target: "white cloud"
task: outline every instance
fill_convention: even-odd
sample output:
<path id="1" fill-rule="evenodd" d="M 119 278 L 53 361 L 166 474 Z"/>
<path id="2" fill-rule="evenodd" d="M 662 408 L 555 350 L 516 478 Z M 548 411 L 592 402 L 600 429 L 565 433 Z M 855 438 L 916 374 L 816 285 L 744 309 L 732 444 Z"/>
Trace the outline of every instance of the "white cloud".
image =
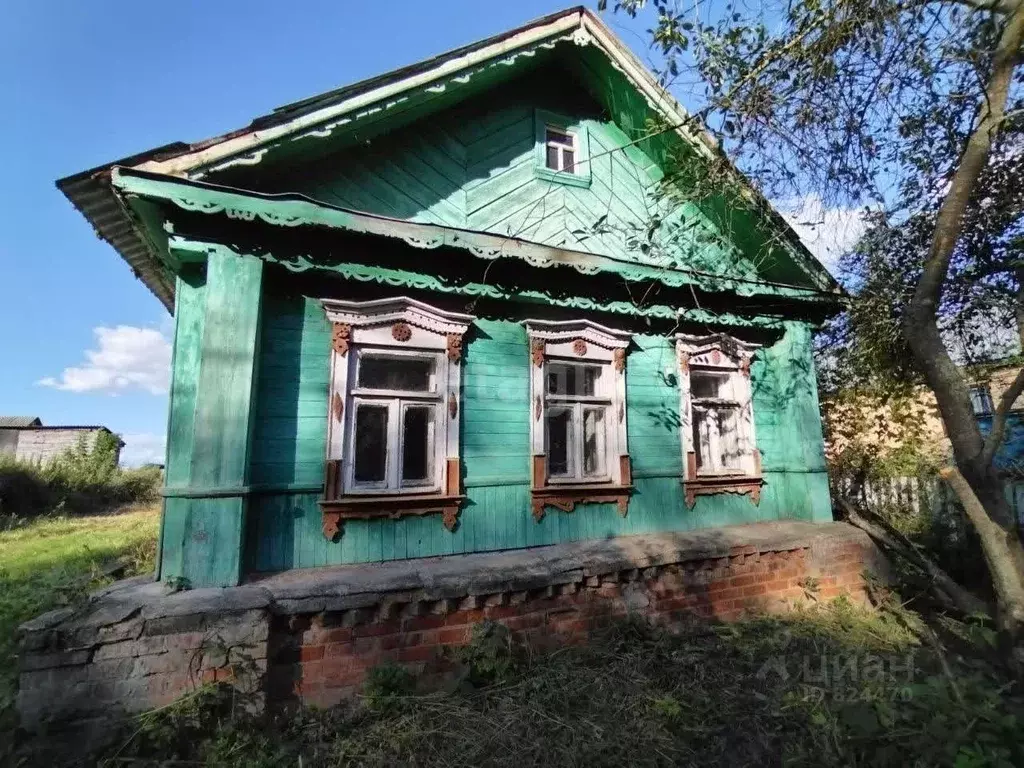
<path id="1" fill-rule="evenodd" d="M 776 208 L 797 233 L 808 249 L 833 275 L 837 275 L 839 258 L 853 247 L 866 230 L 865 208 L 826 208 L 820 198 L 814 194 L 779 202 Z"/>
<path id="2" fill-rule="evenodd" d="M 135 434 L 122 434 L 121 438 L 125 443 L 121 453 L 121 465 L 126 466 L 138 466 L 149 463 L 164 464 L 165 458 L 166 436 L 147 433 L 137 433 Z"/>
<path id="3" fill-rule="evenodd" d="M 153 394 L 164 394 L 168 390 L 171 353 L 171 345 L 166 335 L 155 329 L 121 325 L 113 328 L 95 327 L 96 348 L 85 352 L 85 362 L 78 366 L 65 368 L 59 378 L 47 377 L 40 380 L 37 384 L 71 392 L 106 392 L 112 394 L 138 389 Z"/>

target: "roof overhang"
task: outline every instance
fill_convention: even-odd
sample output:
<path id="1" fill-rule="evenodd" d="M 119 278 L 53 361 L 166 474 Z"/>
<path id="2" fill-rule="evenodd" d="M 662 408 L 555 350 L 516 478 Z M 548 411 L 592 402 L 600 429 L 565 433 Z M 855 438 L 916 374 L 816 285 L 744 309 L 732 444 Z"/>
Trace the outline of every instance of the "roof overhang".
<path id="1" fill-rule="evenodd" d="M 706 292 L 736 294 L 742 296 L 782 296 L 794 300 L 837 301 L 840 293 L 769 281 L 729 277 L 699 270 L 639 263 L 631 259 L 617 258 L 541 244 L 510 236 L 392 218 L 329 205 L 296 193 L 276 194 L 261 193 L 131 169 L 114 168 L 111 174 L 111 182 L 122 206 L 137 215 L 140 204 L 155 202 L 172 211 L 223 217 L 236 223 L 249 222 L 285 228 L 318 227 L 401 240 L 414 248 L 433 249 L 443 247 L 459 249 L 485 260 L 514 258 L 538 268 L 561 267 L 586 275 L 612 272 L 626 281 L 657 282 L 670 287 L 692 286 Z M 165 220 L 163 232 L 149 231 L 147 239 L 154 243 L 172 233 L 176 228 Z M 171 267 L 181 261 L 164 246 L 162 257 Z"/>
<path id="2" fill-rule="evenodd" d="M 112 244 L 136 274 L 170 310 L 173 306 L 175 276 L 160 259 L 161 243 L 152 239 L 153 233 L 124 202 L 125 187 L 114 188 L 115 169 L 126 179 L 128 169 L 182 180 L 199 178 L 216 170 L 259 163 L 267 152 L 301 138 L 327 136 L 336 128 L 371 112 L 389 109 L 412 91 L 441 92 L 450 84 L 461 84 L 488 67 L 502 67 L 560 41 L 597 47 L 644 98 L 649 107 L 665 119 L 679 137 L 700 156 L 708 158 L 721 154 L 716 142 L 657 81 L 633 53 L 589 10 L 578 6 L 537 20 L 521 27 L 395 71 L 280 108 L 253 120 L 248 127 L 193 144 L 175 143 L 58 180 L 57 185 L 94 227 L 98 235 Z M 740 186 L 749 203 L 764 213 L 787 242 L 787 249 L 822 292 L 837 293 L 842 291 L 789 227 L 753 188 L 744 182 Z M 312 203 L 294 196 L 252 196 L 256 198 Z M 384 218 L 363 214 L 365 221 Z"/>

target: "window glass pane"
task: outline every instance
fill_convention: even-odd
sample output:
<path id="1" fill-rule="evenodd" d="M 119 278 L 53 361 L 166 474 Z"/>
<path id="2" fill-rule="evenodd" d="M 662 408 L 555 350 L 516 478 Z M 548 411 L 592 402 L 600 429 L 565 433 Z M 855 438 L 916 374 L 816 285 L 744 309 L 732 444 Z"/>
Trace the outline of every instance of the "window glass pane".
<path id="1" fill-rule="evenodd" d="M 402 443 L 402 480 L 410 482 L 428 482 L 432 479 L 433 465 L 434 426 L 433 421 L 434 407 L 407 406 L 404 413 Z"/>
<path id="2" fill-rule="evenodd" d="M 566 476 L 572 474 L 572 455 L 573 435 L 572 410 L 565 408 L 549 408 L 547 412 L 547 448 L 548 468 L 550 476 Z"/>
<path id="3" fill-rule="evenodd" d="M 564 363 L 549 363 L 548 368 L 548 394 L 560 396 L 594 396 L 600 394 L 599 383 L 602 370 L 600 366 L 568 364 Z"/>
<path id="4" fill-rule="evenodd" d="M 737 408 L 729 408 L 718 411 L 718 430 L 719 436 L 720 466 L 724 469 L 742 469 L 742 457 L 740 451 L 738 424 L 739 415 Z"/>
<path id="5" fill-rule="evenodd" d="M 560 170 L 559 163 L 559 152 L 558 147 L 548 145 L 546 148 L 546 168 L 553 170 Z"/>
<path id="6" fill-rule="evenodd" d="M 691 396 L 700 399 L 704 398 L 727 399 L 731 396 L 731 389 L 728 374 L 722 374 L 699 371 L 693 371 L 690 380 Z"/>
<path id="7" fill-rule="evenodd" d="M 548 128 L 546 132 L 546 142 L 549 144 L 558 144 L 564 146 L 573 147 L 573 134 L 564 131 L 560 131 L 556 129 Z"/>
<path id="8" fill-rule="evenodd" d="M 993 411 L 991 396 L 987 387 L 983 386 L 976 386 L 969 389 L 970 398 L 973 410 L 975 414 L 986 414 Z"/>
<path id="9" fill-rule="evenodd" d="M 693 408 L 692 439 L 692 448 L 695 454 L 697 471 L 710 468 L 710 452 L 708 422 L 708 411 L 704 409 Z"/>
<path id="10" fill-rule="evenodd" d="M 604 424 L 605 408 L 586 408 L 583 413 L 583 463 L 585 476 L 603 476 L 605 472 L 605 431 Z"/>
<path id="11" fill-rule="evenodd" d="M 358 383 L 359 388 L 411 391 L 432 391 L 434 364 L 433 360 L 428 359 L 362 354 L 359 360 Z"/>
<path id="12" fill-rule="evenodd" d="M 386 479 L 388 409 L 386 405 L 357 404 L 355 423 L 354 478 L 357 483 L 380 483 Z"/>
<path id="13" fill-rule="evenodd" d="M 573 173 L 575 168 L 574 157 L 574 150 L 567 148 L 562 148 L 562 170 L 566 172 Z"/>

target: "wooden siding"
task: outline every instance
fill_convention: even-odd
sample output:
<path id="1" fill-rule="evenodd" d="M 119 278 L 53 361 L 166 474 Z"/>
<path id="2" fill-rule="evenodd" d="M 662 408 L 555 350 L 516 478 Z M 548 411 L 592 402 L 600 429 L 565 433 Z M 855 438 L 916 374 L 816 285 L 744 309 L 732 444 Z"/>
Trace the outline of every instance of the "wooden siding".
<path id="1" fill-rule="evenodd" d="M 322 535 L 318 488 L 323 479 L 328 385 L 329 330 L 320 306 L 312 298 L 269 298 L 265 301 L 250 478 L 256 492 L 251 499 L 247 529 L 247 569 L 259 571 L 528 547 L 590 538 L 790 518 L 821 521 L 831 518 L 808 326 L 791 322 L 782 338 L 760 354 L 753 370 L 757 440 L 762 451 L 766 482 L 759 507 L 743 495 L 700 496 L 693 510 L 685 508 L 680 480 L 682 461 L 678 429 L 678 400 L 673 343 L 666 337 L 636 335 L 627 370 L 629 444 L 637 487 L 626 518 L 619 517 L 613 505 L 582 505 L 569 515 L 552 509 L 539 524 L 529 514 L 529 356 L 525 331 L 517 322 L 477 320 L 465 349 L 461 422 L 466 503 L 456 532 L 447 531 L 436 516 L 395 520 L 348 522 L 341 540 L 329 543 Z"/>
<path id="2" fill-rule="evenodd" d="M 625 131 L 577 89 L 560 93 L 546 80 L 525 79 L 422 122 L 370 139 L 361 148 L 342 151 L 271 185 L 274 189 L 301 192 L 325 203 L 398 218 L 513 236 L 554 246 L 654 264 L 669 256 L 692 268 L 736 276 L 754 276 L 755 270 L 697 207 L 690 203 L 671 211 L 654 193 L 663 173 L 655 161 L 631 141 L 643 128 L 629 124 Z M 589 137 L 591 184 L 585 188 L 538 177 L 538 156 L 535 150 L 535 118 L 538 110 L 552 110 Z M 666 222 L 654 240 L 657 247 L 644 253 L 639 249 L 646 229 L 656 214 Z"/>
<path id="3" fill-rule="evenodd" d="M 257 259 L 219 252 L 209 256 L 205 279 L 178 279 L 173 374 L 171 384 L 166 498 L 160 536 L 160 579 L 183 579 L 192 586 L 229 586 L 239 583 L 242 571 L 250 453 L 258 347 L 260 339 L 263 263 Z"/>

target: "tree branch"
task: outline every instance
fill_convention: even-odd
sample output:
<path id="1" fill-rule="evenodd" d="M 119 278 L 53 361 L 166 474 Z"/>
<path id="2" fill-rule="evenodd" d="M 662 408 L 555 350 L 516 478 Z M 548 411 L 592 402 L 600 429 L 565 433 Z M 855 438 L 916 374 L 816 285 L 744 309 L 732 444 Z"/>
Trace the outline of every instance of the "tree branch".
<path id="1" fill-rule="evenodd" d="M 1021 4 L 1019 0 L 953 0 L 955 3 L 978 10 L 988 10 L 994 13 L 1009 14 L 1019 9 Z"/>
<path id="2" fill-rule="evenodd" d="M 969 138 L 938 214 L 932 244 L 921 277 L 907 311 L 905 326 L 906 337 L 936 396 L 959 465 L 979 469 L 976 463 L 983 455 L 985 444 L 971 408 L 966 381 L 946 349 L 938 327 L 937 314 L 953 251 L 962 233 L 963 219 L 977 181 L 988 161 L 994 138 L 1002 123 L 1010 86 L 1024 36 L 1024 8 L 1018 0 L 1007 19 L 998 41 L 978 123 Z"/>
<path id="3" fill-rule="evenodd" d="M 1009 414 L 1014 402 L 1024 393 L 1024 367 L 1018 373 L 1010 386 L 1003 392 L 998 405 L 993 413 L 993 417 L 991 429 L 985 441 L 981 461 L 986 465 L 990 464 L 1002 443 Z"/>

